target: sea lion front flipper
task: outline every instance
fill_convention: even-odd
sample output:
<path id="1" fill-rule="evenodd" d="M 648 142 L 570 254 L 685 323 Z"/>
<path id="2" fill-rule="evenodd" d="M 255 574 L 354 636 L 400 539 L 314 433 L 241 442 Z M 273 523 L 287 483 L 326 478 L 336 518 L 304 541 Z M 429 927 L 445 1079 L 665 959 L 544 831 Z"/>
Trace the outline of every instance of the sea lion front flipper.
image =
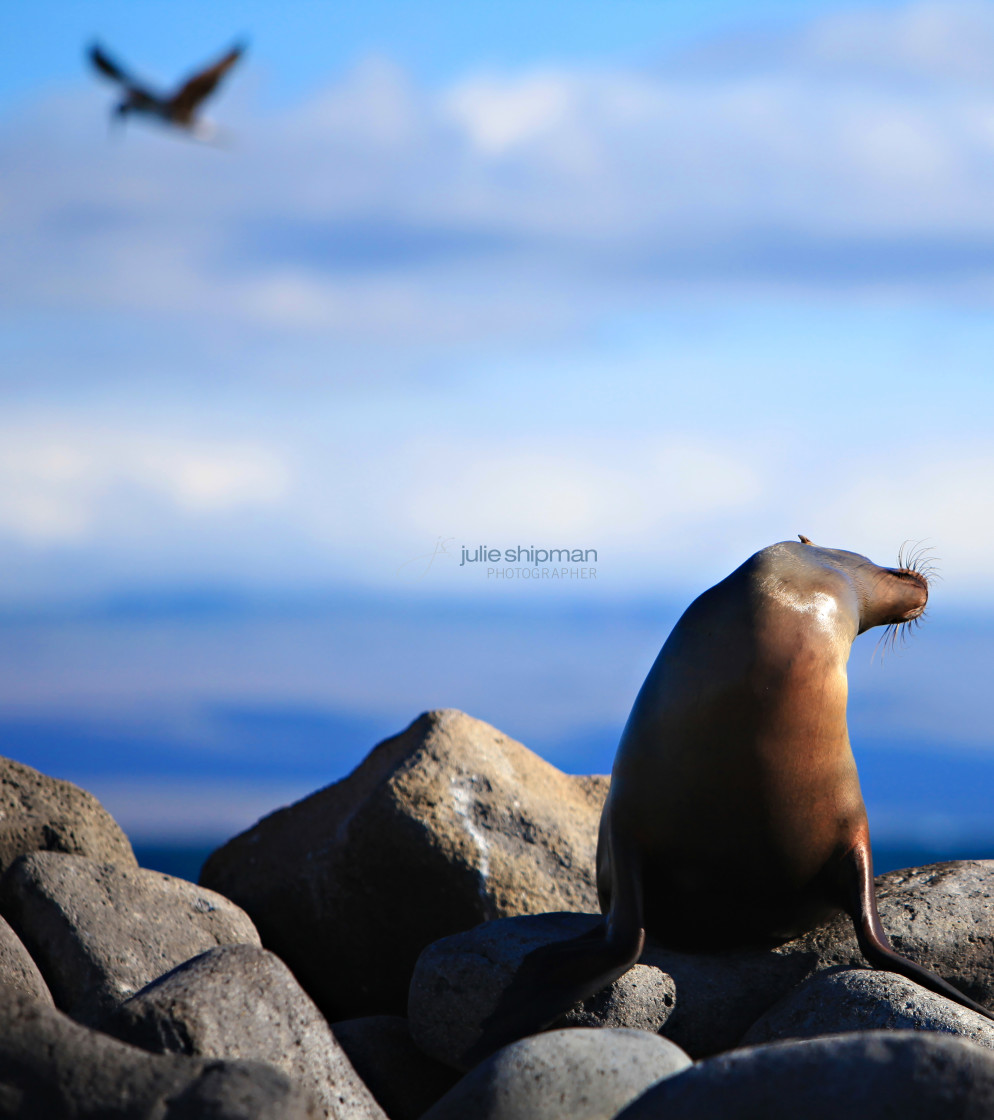
<path id="1" fill-rule="evenodd" d="M 645 938 L 642 917 L 641 869 L 637 857 L 633 855 L 619 864 L 615 859 L 611 910 L 604 921 L 578 937 L 542 946 L 527 954 L 489 1017 L 484 1021 L 479 1039 L 461 1058 L 461 1064 L 469 1068 L 504 1046 L 547 1028 L 571 1007 L 603 989 L 627 971 L 641 956 Z"/>
<path id="2" fill-rule="evenodd" d="M 859 945 L 864 956 L 873 967 L 899 974 L 994 1021 L 994 1013 L 971 999 L 934 972 L 898 954 L 892 947 L 879 919 L 875 890 L 871 854 L 868 834 L 864 833 L 838 865 L 839 884 L 843 892 L 842 904 L 853 920 Z"/>

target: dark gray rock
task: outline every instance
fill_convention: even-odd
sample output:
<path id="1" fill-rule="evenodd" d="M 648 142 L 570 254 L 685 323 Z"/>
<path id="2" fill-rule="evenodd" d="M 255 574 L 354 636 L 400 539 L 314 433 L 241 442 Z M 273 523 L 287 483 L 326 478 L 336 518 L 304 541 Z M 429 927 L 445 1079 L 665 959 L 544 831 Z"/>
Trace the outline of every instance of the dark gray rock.
<path id="1" fill-rule="evenodd" d="M 120 1005 L 100 1027 L 124 1041 L 158 1053 L 180 1053 L 205 1057 L 256 1060 L 270 1063 L 308 1090 L 321 1107 L 323 1116 L 337 1120 L 386 1120 L 385 1114 L 361 1080 L 318 1009 L 296 981 L 288 967 L 271 952 L 251 945 L 226 945 L 203 953 L 163 976 Z"/>
<path id="2" fill-rule="evenodd" d="M 52 996 L 37 966 L 20 940 L 5 920 L 0 916 L 0 983 L 51 1005 L 53 1001 Z"/>
<path id="3" fill-rule="evenodd" d="M 994 1053 L 960 1037 L 922 1032 L 881 1032 L 871 1031 L 740 1049 L 705 1061 L 651 1088 L 616 1117 L 620 1120 L 841 1120 L 989 1120 L 994 1114 Z"/>
<path id="4" fill-rule="evenodd" d="M 95 863 L 82 857 L 50 852 L 37 852 L 17 860 L 0 883 L 0 909 L 39 966 L 58 1007 L 82 1021 L 94 1022 L 150 982 L 191 957 L 220 944 L 239 943 L 258 944 L 258 936 L 248 916 L 226 898 L 182 880 L 145 869 Z"/>
<path id="5" fill-rule="evenodd" d="M 332 1023 L 332 1032 L 351 1062 L 354 1068 L 391 1120 L 416 1120 L 455 1084 L 459 1075 L 447 1066 L 428 1057 L 413 1043 L 406 1018 L 399 1016 L 379 1015 Z"/>
<path id="6" fill-rule="evenodd" d="M 809 1038 L 861 1030 L 886 1029 L 922 1030 L 959 1035 L 994 1050 L 994 1022 L 899 975 L 866 969 L 819 972 L 775 1004 L 747 1032 L 739 1045 L 754 1045 L 785 1039 Z"/>
<path id="7" fill-rule="evenodd" d="M 95 797 L 69 782 L 48 777 L 30 767 L 0 756 L 0 876 L 19 856 L 38 850 L 60 851 L 132 867 L 137 865 L 130 843 L 124 833 Z"/>
<path id="8" fill-rule="evenodd" d="M 435 942 L 421 954 L 410 984 L 409 1019 L 413 1039 L 426 1054 L 457 1068 L 466 1068 L 462 1057 L 479 1035 L 481 1024 L 488 1016 L 526 954 L 540 945 L 585 933 L 600 920 L 592 915 L 560 913 L 505 919 Z M 658 968 L 639 963 L 607 988 L 570 1010 L 563 1018 L 562 1025 L 632 1028 L 656 1033 L 661 1030 L 674 1011 L 675 989 L 673 978 Z"/>
<path id="9" fill-rule="evenodd" d="M 593 1019 L 610 1025 L 658 1029 L 697 1059 L 734 1047 L 753 1023 L 781 998 L 814 973 L 837 966 L 866 967 L 849 918 L 842 914 L 823 927 L 778 947 L 695 954 L 665 949 L 649 939 L 639 965 L 619 981 L 627 990 L 611 986 L 611 1020 L 599 1017 L 589 1002 L 584 1006 Z M 437 1059 L 458 1066 L 526 952 L 539 945 L 578 936 L 597 920 L 591 915 L 561 914 L 506 919 L 443 939 L 428 948 L 418 962 L 412 979 L 409 1012 L 412 1033 L 420 1047 Z M 876 880 L 881 919 L 897 950 L 931 968 L 974 999 L 994 1008 L 994 861 L 966 861 L 887 873 Z"/>
<path id="10" fill-rule="evenodd" d="M 423 1120 L 543 1120 L 609 1120 L 650 1086 L 691 1066 L 691 1059 L 675 1045 L 657 1035 L 637 1030 L 580 1028 L 547 1032 L 507 1046 L 468 1074 L 424 1116 Z"/>
<path id="11" fill-rule="evenodd" d="M 278 1071 L 261 1063 L 211 1062 L 188 1057 L 152 1055 L 82 1026 L 29 995 L 7 988 L 0 991 L 0 1116 L 6 1120 L 151 1120 L 152 1116 L 166 1120 L 317 1120 L 320 1114 L 306 1093 Z"/>
<path id="12" fill-rule="evenodd" d="M 380 744 L 348 778 L 270 816 L 211 855 L 202 871 L 201 882 L 239 903 L 255 920 L 265 945 L 284 959 L 330 1020 L 405 1010 L 410 976 L 420 950 L 439 937 L 504 915 L 596 908 L 594 872 L 597 827 L 608 781 L 567 776 L 489 725 L 455 710 L 425 713 L 403 733 Z"/>

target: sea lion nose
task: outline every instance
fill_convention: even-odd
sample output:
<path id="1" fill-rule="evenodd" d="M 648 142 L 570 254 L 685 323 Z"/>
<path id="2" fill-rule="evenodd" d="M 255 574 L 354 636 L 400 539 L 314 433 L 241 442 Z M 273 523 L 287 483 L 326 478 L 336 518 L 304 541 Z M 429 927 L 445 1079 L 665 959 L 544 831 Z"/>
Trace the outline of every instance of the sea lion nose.
<path id="1" fill-rule="evenodd" d="M 903 603 L 905 609 L 902 615 L 902 621 L 909 621 L 917 617 L 924 611 L 928 598 L 928 582 L 921 574 L 911 569 L 890 569 L 900 579 Z"/>

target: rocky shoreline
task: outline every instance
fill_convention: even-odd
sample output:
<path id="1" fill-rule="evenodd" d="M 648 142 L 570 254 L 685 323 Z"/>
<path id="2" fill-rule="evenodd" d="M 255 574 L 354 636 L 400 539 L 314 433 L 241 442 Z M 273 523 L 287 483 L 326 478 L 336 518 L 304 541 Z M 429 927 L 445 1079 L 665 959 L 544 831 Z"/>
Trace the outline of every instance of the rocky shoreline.
<path id="1" fill-rule="evenodd" d="M 126 836 L 90 793 L 0 758 L 0 1016 L 0 1117 L 81 1118 L 424 1120 L 604 1120 L 784 1118 L 986 1117 L 994 1116 L 994 1022 L 897 976 L 867 969 L 845 917 L 777 948 L 683 954 L 649 943 L 640 963 L 608 988 L 567 1013 L 560 1028 L 515 1043 L 469 1071 L 463 1058 L 524 954 L 538 945 L 576 935 L 595 924 L 594 851 L 607 778 L 565 775 L 489 725 L 456 711 L 436 711 L 375 748 L 350 776 L 268 817 L 212 853 L 197 885 L 139 867 Z M 891 872 L 876 880 L 882 922 L 900 952 L 930 967 L 980 1003 L 994 1008 L 994 861 L 961 861 Z"/>

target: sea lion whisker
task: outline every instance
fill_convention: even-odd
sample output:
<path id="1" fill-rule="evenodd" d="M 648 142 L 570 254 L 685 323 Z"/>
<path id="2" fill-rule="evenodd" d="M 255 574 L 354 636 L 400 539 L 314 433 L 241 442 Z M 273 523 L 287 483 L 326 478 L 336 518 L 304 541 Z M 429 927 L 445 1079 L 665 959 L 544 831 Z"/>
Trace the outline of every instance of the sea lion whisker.
<path id="1" fill-rule="evenodd" d="M 934 578 L 940 578 L 937 566 L 938 558 L 933 552 L 932 547 L 926 538 L 915 542 L 905 542 L 899 550 L 898 559 L 898 567 L 907 570 L 912 571 L 929 581 Z"/>
<path id="2" fill-rule="evenodd" d="M 882 665 L 885 657 L 887 644 L 890 639 L 890 634 L 891 626 L 888 626 L 878 637 L 870 657 L 870 664 L 873 664 L 879 652 L 880 658 L 880 664 Z"/>

